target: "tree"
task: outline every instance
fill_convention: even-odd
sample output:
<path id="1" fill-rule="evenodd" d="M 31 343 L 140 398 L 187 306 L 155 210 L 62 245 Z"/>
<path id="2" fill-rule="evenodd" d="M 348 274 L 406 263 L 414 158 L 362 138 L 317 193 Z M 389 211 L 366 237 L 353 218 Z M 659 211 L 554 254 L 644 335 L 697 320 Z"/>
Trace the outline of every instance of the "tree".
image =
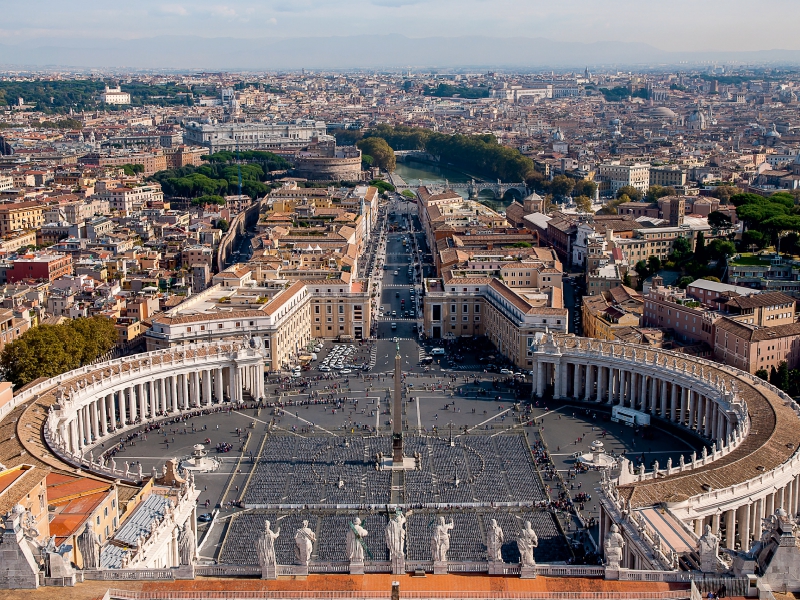
<path id="1" fill-rule="evenodd" d="M 758 369 L 755 374 L 755 375 L 763 380 L 767 381 L 769 378 L 769 374 L 766 370 L 762 368 L 763 369 Z"/>
<path id="2" fill-rule="evenodd" d="M 678 287 L 682 289 L 684 289 L 689 285 L 695 280 L 695 278 L 690 276 L 683 276 L 685 277 L 681 277 L 678 281 Z"/>
<path id="3" fill-rule="evenodd" d="M 575 184 L 575 180 L 564 175 L 556 175 L 550 183 L 550 190 L 556 197 L 565 197 L 570 195 Z"/>
<path id="4" fill-rule="evenodd" d="M 695 256 L 698 261 L 703 262 L 705 261 L 706 250 L 705 246 L 704 231 L 697 232 L 698 233 L 695 245 Z"/>
<path id="5" fill-rule="evenodd" d="M 216 223 L 216 227 L 221 230 L 222 230 L 223 234 L 227 232 L 229 228 L 229 224 L 227 220 L 225 219 L 218 219 Z"/>
<path id="6" fill-rule="evenodd" d="M 384 180 L 374 179 L 369 182 L 369 185 L 377 188 L 382 193 L 390 191 L 393 192 L 395 191 L 395 187 L 390 183 Z"/>
<path id="7" fill-rule="evenodd" d="M 113 322 L 105 317 L 90 317 L 92 318 L 77 319 L 57 326 L 41 325 L 29 330 L 16 340 L 5 346 L 0 357 L 0 366 L 6 379 L 10 381 L 17 387 L 22 386 L 40 377 L 52 377 L 90 363 L 110 350 L 116 343 L 117 333 Z"/>
<path id="8" fill-rule="evenodd" d="M 377 137 L 368 137 L 358 141 L 356 145 L 363 153 L 372 157 L 374 165 L 379 167 L 389 172 L 395 171 L 396 165 L 396 158 L 394 152 L 385 139 Z"/>
<path id="9" fill-rule="evenodd" d="M 723 229 L 728 228 L 732 225 L 732 221 L 730 217 L 726 214 L 722 212 L 718 211 L 714 211 L 709 214 L 708 219 L 709 226 L 716 229 Z"/>
<path id="10" fill-rule="evenodd" d="M 684 237 L 678 237 L 673 243 L 673 249 L 670 259 L 677 263 L 687 259 L 692 255 L 691 243 Z"/>
<path id="11" fill-rule="evenodd" d="M 755 230 L 747 230 L 742 235 L 742 246 L 744 250 L 750 250 L 754 245 L 757 250 L 763 248 L 766 244 L 767 240 L 762 232 Z"/>
<path id="12" fill-rule="evenodd" d="M 676 196 L 677 194 L 676 190 L 671 187 L 666 187 L 655 185 L 650 187 L 645 197 L 645 201 L 654 202 L 662 197 L 671 196 Z"/>
<path id="13" fill-rule="evenodd" d="M 726 185 L 723 185 L 716 187 L 712 193 L 712 195 L 720 200 L 722 204 L 728 204 L 731 197 L 739 193 L 742 191 L 735 187 Z"/>
<path id="14" fill-rule="evenodd" d="M 573 195 L 578 196 L 586 196 L 590 198 L 594 198 L 598 187 L 595 182 L 585 179 L 580 179 L 575 181 L 574 187 L 572 191 Z"/>
<path id="15" fill-rule="evenodd" d="M 632 201 L 639 202 L 643 197 L 643 193 L 635 187 L 627 185 L 629 186 L 623 186 L 618 190 L 616 195 L 618 199 L 624 195 L 628 197 Z"/>
<path id="16" fill-rule="evenodd" d="M 712 276 L 705 276 L 701 279 L 708 281 L 719 283 L 721 283 L 721 281 L 718 277 Z"/>
<path id="17" fill-rule="evenodd" d="M 401 193 L 402 196 L 412 199 L 416 199 L 416 194 L 410 190 L 404 190 Z"/>
<path id="18" fill-rule="evenodd" d="M 576 205 L 579 211 L 587 213 L 593 212 L 592 207 L 592 203 L 589 197 L 584 195 L 582 195 L 575 198 Z"/>
<path id="19" fill-rule="evenodd" d="M 217 195 L 207 195 L 192 199 L 190 204 L 197 206 L 202 206 L 208 204 L 214 204 L 222 206 L 226 205 L 226 201 L 224 197 Z"/>
<path id="20" fill-rule="evenodd" d="M 736 250 L 734 243 L 726 240 L 718 239 L 714 239 L 708 247 L 708 254 L 713 258 L 719 260 L 723 260 L 729 256 L 735 254 Z"/>
<path id="21" fill-rule="evenodd" d="M 777 371 L 773 366 L 770 373 L 769 382 L 773 385 L 784 391 L 788 391 L 790 382 L 788 364 L 783 360 L 779 365 Z"/>
<path id="22" fill-rule="evenodd" d="M 641 279 L 645 279 L 649 274 L 647 263 L 643 260 L 639 260 L 634 266 L 634 270 L 637 272 Z"/>
<path id="23" fill-rule="evenodd" d="M 656 256 L 653 255 L 648 258 L 647 267 L 650 274 L 656 274 L 662 267 L 660 259 Z"/>

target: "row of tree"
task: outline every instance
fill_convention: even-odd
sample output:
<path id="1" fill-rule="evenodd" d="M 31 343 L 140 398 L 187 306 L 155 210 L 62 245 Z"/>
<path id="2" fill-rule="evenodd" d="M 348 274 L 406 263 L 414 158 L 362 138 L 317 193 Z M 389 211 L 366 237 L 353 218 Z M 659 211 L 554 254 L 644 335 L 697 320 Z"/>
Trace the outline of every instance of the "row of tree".
<path id="1" fill-rule="evenodd" d="M 242 193 L 254 199 L 265 196 L 272 188 L 264 181 L 270 181 L 270 170 L 282 170 L 290 165 L 282 157 L 266 152 L 252 152 L 251 162 L 244 164 L 234 164 L 235 157 L 234 153 L 219 153 L 206 157 L 211 163 L 197 167 L 191 165 L 157 172 L 149 179 L 160 183 L 165 194 L 169 196 L 196 198 L 207 196 L 224 196 L 238 193 L 239 179 L 241 174 Z"/>
<path id="2" fill-rule="evenodd" d="M 47 80 L 15 81 L 0 81 L 0 106 L 14 104 L 22 97 L 25 103 L 34 105 L 36 111 L 48 114 L 64 114 L 73 109 L 77 111 L 90 110 L 102 104 L 98 98 L 107 83 L 101 80 L 77 80 L 51 81 Z M 125 83 L 124 91 L 131 93 L 131 106 L 157 105 L 162 106 L 193 106 L 193 93 L 187 86 L 170 83 L 159 85 L 142 82 Z M 106 109 L 115 110 L 121 108 L 109 104 Z"/>
<path id="3" fill-rule="evenodd" d="M 449 135 L 422 128 L 381 124 L 364 132 L 352 130 L 339 130 L 334 132 L 339 144 L 356 144 L 364 154 L 370 157 L 374 165 L 393 170 L 396 162 L 393 150 L 422 150 L 440 159 L 441 163 L 451 165 L 465 172 L 479 176 L 511 182 L 526 181 L 534 172 L 533 161 L 515 149 L 500 144 L 493 135 Z M 385 146 L 375 138 L 385 141 Z"/>
<path id="4" fill-rule="evenodd" d="M 800 369 L 789 369 L 788 364 L 784 361 L 779 364 L 778 368 L 772 367 L 769 372 L 763 368 L 756 371 L 755 375 L 784 391 L 794 397 L 800 396 Z"/>
<path id="5" fill-rule="evenodd" d="M 42 377 L 49 378 L 93 362 L 113 348 L 117 339 L 117 333 L 113 321 L 100 316 L 72 320 L 60 325 L 40 325 L 25 332 L 21 337 L 5 346 L 0 356 L 0 365 L 5 379 L 12 382 L 16 388 Z"/>

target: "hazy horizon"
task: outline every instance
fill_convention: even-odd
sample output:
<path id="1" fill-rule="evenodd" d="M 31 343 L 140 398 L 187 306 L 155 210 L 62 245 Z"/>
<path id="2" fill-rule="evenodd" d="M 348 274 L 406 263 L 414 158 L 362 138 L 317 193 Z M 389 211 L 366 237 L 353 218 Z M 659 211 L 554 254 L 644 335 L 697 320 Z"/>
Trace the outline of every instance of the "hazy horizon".
<path id="1" fill-rule="evenodd" d="M 800 3 L 788 0 L 774 0 L 767 10 L 753 10 L 753 4 L 742 0 L 674 0 L 668 3 L 627 0 L 564 0 L 556 4 L 539 0 L 368 0 L 252 0 L 164 2 L 143 0 L 133 5 L 118 6 L 95 0 L 35 0 L 4 5 L 0 37 L 0 65 L 69 65 L 81 67 L 179 68 L 310 68 L 435 65 L 448 66 L 544 66 L 574 66 L 606 63 L 635 64 L 704 61 L 751 61 L 800 63 L 800 41 L 792 30 L 800 18 Z M 396 46 L 383 53 L 380 47 L 331 48 L 326 45 L 355 44 L 363 36 L 390 36 L 378 38 Z M 470 51 L 469 38 L 485 40 L 482 55 Z M 521 56 L 515 55 L 512 40 L 519 40 Z M 464 45 L 455 53 L 447 46 L 454 43 Z M 310 38 L 329 42 L 315 47 Z M 246 56 L 247 52 L 265 52 L 263 56 Z M 406 36 L 400 43 L 392 34 Z"/>

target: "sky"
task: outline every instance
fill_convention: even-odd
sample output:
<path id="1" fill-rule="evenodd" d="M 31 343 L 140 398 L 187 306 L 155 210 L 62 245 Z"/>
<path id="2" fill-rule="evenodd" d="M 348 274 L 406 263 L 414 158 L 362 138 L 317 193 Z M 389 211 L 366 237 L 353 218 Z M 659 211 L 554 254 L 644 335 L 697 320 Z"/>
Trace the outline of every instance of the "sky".
<path id="1" fill-rule="evenodd" d="M 482 35 L 496 37 L 540 37 L 569 42 L 621 41 L 646 43 L 666 51 L 743 51 L 777 49 L 800 50 L 800 38 L 795 31 L 800 19 L 800 0 L 774 0 L 763 4 L 745 0 L 258 0 L 137 0 L 126 2 L 103 0 L 1 0 L 0 39 L 6 44 L 42 43 L 85 40 L 95 38 L 144 38 L 163 35 L 194 35 L 204 37 L 268 38 L 394 33 L 414 37 Z"/>

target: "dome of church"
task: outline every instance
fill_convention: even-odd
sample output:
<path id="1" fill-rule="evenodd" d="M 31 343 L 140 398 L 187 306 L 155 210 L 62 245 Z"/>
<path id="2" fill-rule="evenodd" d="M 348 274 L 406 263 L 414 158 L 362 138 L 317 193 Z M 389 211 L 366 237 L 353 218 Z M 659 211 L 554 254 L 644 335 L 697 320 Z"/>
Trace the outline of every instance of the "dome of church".
<path id="1" fill-rule="evenodd" d="M 765 134 L 766 137 L 781 138 L 781 134 L 776 130 L 776 126 L 777 125 L 773 124 L 772 129 Z"/>
<path id="2" fill-rule="evenodd" d="M 676 113 L 667 107 L 662 106 L 654 108 L 650 111 L 651 116 L 657 118 L 662 118 L 673 119 L 677 117 Z"/>

